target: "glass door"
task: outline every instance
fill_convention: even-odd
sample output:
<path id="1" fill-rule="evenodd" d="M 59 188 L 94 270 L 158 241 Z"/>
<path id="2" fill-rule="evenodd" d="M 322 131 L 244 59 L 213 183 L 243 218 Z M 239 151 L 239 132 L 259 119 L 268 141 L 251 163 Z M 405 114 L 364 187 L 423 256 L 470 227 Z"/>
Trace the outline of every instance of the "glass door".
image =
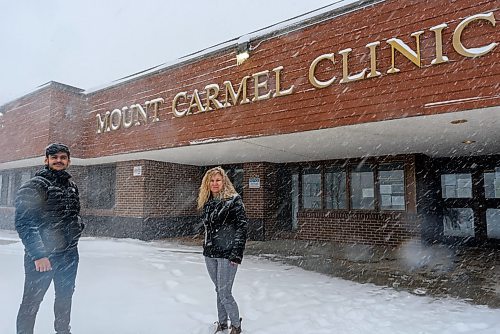
<path id="1" fill-rule="evenodd" d="M 475 218 L 474 211 L 471 206 L 473 197 L 472 194 L 472 173 L 451 173 L 441 175 L 441 193 L 444 204 L 443 211 L 443 232 L 444 236 L 457 237 L 475 237 L 475 226 L 474 222 Z"/>

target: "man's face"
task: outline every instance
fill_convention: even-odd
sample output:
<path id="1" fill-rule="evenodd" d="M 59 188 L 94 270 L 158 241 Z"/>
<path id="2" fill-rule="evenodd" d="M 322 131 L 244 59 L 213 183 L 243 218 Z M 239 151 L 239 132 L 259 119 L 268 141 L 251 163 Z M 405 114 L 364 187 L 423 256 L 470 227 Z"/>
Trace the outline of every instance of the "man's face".
<path id="1" fill-rule="evenodd" d="M 45 163 L 48 167 L 50 169 L 55 171 L 59 171 L 67 169 L 70 163 L 70 159 L 67 154 L 67 153 L 62 152 L 58 152 L 45 158 Z"/>

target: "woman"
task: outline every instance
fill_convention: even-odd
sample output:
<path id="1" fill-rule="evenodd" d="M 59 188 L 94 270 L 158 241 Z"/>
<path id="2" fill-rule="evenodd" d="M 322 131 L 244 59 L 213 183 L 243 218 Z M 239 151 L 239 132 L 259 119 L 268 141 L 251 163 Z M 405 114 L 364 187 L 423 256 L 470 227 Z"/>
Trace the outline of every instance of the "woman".
<path id="1" fill-rule="evenodd" d="M 225 171 L 220 167 L 216 167 L 207 171 L 204 176 L 200 188 L 198 199 L 198 209 L 202 210 L 202 219 L 205 229 L 205 238 L 203 246 L 203 253 L 209 275 L 215 285 L 217 296 L 217 303 L 218 319 L 216 333 L 228 330 L 228 318 L 231 323 L 231 334 L 241 334 L 241 320 L 237 303 L 232 295 L 232 287 L 238 266 L 242 261 L 247 232 L 247 221 L 244 207 L 241 197 L 235 190 Z"/>

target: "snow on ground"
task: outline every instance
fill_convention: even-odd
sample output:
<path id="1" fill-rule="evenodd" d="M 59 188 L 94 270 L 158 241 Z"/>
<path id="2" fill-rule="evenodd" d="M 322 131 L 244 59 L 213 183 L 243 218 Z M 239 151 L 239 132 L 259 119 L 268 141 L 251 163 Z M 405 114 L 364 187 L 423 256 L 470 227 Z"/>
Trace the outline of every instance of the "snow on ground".
<path id="1" fill-rule="evenodd" d="M 471 305 L 455 299 L 435 299 L 417 296 L 369 284 L 360 284 L 319 274 L 253 257 L 246 257 L 238 271 L 233 292 L 240 306 L 244 334 L 328 334 L 332 333 L 353 334 L 399 333 L 410 334 L 500 333 L 500 310 Z M 74 334 L 160 334 L 208 334 L 212 323 L 216 320 L 215 291 L 206 271 L 200 248 L 159 242 L 148 242 L 126 239 L 82 238 L 80 245 L 80 265 L 73 305 L 72 326 Z M 0 333 L 14 333 L 16 315 L 22 292 L 23 278 L 22 258 L 23 248 L 14 232 L 0 230 L 0 315 Z M 53 290 L 51 286 L 39 311 L 35 333 L 52 333 L 52 321 Z"/>

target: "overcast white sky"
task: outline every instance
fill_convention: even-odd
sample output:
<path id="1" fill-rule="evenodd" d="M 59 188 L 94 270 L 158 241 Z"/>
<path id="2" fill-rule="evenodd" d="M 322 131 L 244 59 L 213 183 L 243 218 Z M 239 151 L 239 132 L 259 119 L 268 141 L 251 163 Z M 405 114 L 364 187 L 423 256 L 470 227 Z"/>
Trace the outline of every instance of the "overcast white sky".
<path id="1" fill-rule="evenodd" d="M 222 42 L 226 41 L 324 6 L 346 0 L 260 0 L 242 1 L 234 0 L 188 1 L 160 0 L 123 0 L 119 1 L 99 0 L 0 0 L 0 44 L 2 51 L 0 66 L 0 105 L 34 90 L 38 86 L 52 80 L 85 89 L 101 86 L 123 77 L 175 59 Z"/>

